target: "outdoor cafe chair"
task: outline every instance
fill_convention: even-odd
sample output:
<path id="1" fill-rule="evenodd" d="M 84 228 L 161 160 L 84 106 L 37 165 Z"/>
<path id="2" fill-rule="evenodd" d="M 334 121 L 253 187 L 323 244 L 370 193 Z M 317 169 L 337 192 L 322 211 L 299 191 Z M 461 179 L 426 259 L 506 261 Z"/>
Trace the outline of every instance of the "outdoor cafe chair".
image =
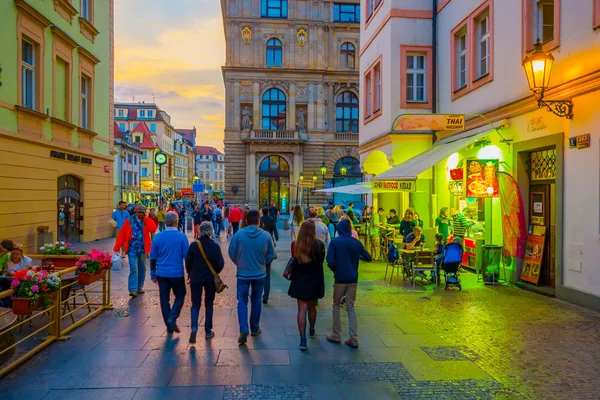
<path id="1" fill-rule="evenodd" d="M 414 260 L 412 264 L 412 284 L 414 288 L 415 283 L 415 279 L 418 273 L 427 271 L 432 272 L 436 272 L 435 260 L 435 252 L 431 250 L 414 250 Z M 438 275 L 440 274 L 435 274 L 435 280 L 436 288 L 438 285 Z"/>

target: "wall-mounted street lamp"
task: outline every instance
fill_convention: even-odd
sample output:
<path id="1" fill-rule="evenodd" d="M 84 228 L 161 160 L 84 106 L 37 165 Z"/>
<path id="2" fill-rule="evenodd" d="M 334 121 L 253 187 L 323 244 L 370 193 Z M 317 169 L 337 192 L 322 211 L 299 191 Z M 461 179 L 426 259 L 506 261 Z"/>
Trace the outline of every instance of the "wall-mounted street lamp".
<path id="1" fill-rule="evenodd" d="M 571 100 L 544 100 L 544 95 L 549 86 L 552 67 L 554 59 L 551 53 L 544 53 L 542 45 L 538 39 L 534 45 L 534 49 L 532 54 L 524 59 L 523 65 L 530 89 L 533 93 L 538 102 L 538 108 L 545 107 L 554 114 L 560 117 L 565 117 L 568 119 L 573 119 L 573 104 Z"/>
<path id="2" fill-rule="evenodd" d="M 318 181 L 318 177 L 316 173 L 317 172 L 313 173 L 313 177 L 312 178 L 315 183 L 316 183 L 317 179 Z"/>
<path id="3" fill-rule="evenodd" d="M 323 162 L 320 168 L 320 172 L 322 176 L 323 180 L 324 182 L 325 180 L 325 176 L 327 172 L 327 168 L 325 163 Z"/>
<path id="4" fill-rule="evenodd" d="M 347 173 L 347 169 L 346 165 L 342 165 L 340 168 L 340 174 L 343 176 L 341 177 L 345 177 Z"/>

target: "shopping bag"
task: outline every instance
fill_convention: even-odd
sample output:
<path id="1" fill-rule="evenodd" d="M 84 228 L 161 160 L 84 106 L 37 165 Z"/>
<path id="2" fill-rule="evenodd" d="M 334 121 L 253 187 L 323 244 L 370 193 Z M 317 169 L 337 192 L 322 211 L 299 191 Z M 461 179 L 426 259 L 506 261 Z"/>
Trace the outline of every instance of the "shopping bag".
<path id="1" fill-rule="evenodd" d="M 122 270 L 123 266 L 123 259 L 119 254 L 115 254 L 112 258 L 112 265 L 111 269 L 114 271 L 118 271 Z"/>

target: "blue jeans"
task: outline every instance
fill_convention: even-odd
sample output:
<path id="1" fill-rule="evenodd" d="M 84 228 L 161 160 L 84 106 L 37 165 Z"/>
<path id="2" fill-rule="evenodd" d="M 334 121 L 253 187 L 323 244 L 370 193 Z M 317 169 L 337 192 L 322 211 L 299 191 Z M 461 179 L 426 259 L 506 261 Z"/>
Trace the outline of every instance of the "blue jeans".
<path id="1" fill-rule="evenodd" d="M 252 333 L 256 333 L 259 329 L 261 309 L 262 309 L 261 299 L 265 280 L 264 278 L 246 280 L 238 278 L 237 281 L 238 319 L 240 327 L 240 333 L 245 334 Z M 250 330 L 248 326 L 248 300 L 250 294 L 251 299 Z"/>
<path id="2" fill-rule="evenodd" d="M 202 293 L 204 289 L 205 295 L 205 331 L 208 335 L 212 331 L 213 321 L 213 305 L 216 293 L 214 281 L 209 282 L 191 282 L 191 296 L 192 300 L 191 313 L 191 331 L 198 331 L 199 312 L 200 312 Z"/>
<path id="3" fill-rule="evenodd" d="M 170 278 L 157 276 L 157 279 L 159 287 L 161 312 L 166 326 L 168 321 L 175 321 L 178 319 L 185 300 L 186 292 L 185 280 L 184 277 L 176 278 Z M 171 289 L 175 295 L 175 299 L 172 308 L 170 305 L 170 295 Z"/>
<path id="4" fill-rule="evenodd" d="M 266 271 L 267 275 L 264 279 L 264 291 L 263 298 L 262 296 L 264 302 L 268 301 L 270 293 L 271 283 L 271 267 L 272 263 L 268 263 L 266 266 Z"/>
<path id="5" fill-rule="evenodd" d="M 220 236 L 220 234 L 221 226 L 219 222 L 215 222 L 214 225 L 215 234 L 216 236 Z"/>
<path id="6" fill-rule="evenodd" d="M 129 261 L 130 271 L 128 279 L 128 288 L 129 292 L 137 291 L 143 288 L 145 280 L 146 274 L 146 265 L 145 265 L 147 256 L 143 253 L 137 254 L 129 252 L 128 255 Z"/>

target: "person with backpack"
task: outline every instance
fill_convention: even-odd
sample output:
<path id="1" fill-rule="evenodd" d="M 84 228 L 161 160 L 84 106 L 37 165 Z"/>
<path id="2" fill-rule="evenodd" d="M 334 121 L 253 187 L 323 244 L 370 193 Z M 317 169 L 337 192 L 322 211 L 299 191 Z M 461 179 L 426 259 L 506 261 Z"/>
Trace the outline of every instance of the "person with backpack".
<path id="1" fill-rule="evenodd" d="M 222 206 L 218 204 L 214 211 L 215 225 L 215 235 L 216 237 L 220 237 L 220 235 L 221 227 L 223 223 L 223 215 Z"/>
<path id="2" fill-rule="evenodd" d="M 273 241 L 274 246 L 276 246 L 276 243 L 279 239 L 279 237 L 276 225 L 277 221 L 271 214 L 269 208 L 265 207 L 261 210 L 262 214 L 260 218 L 260 227 L 264 230 L 270 234 Z M 272 263 L 270 262 L 266 264 L 266 275 L 265 279 L 263 297 L 262 302 L 266 305 L 268 301 L 270 293 L 271 283 L 271 267 Z"/>

